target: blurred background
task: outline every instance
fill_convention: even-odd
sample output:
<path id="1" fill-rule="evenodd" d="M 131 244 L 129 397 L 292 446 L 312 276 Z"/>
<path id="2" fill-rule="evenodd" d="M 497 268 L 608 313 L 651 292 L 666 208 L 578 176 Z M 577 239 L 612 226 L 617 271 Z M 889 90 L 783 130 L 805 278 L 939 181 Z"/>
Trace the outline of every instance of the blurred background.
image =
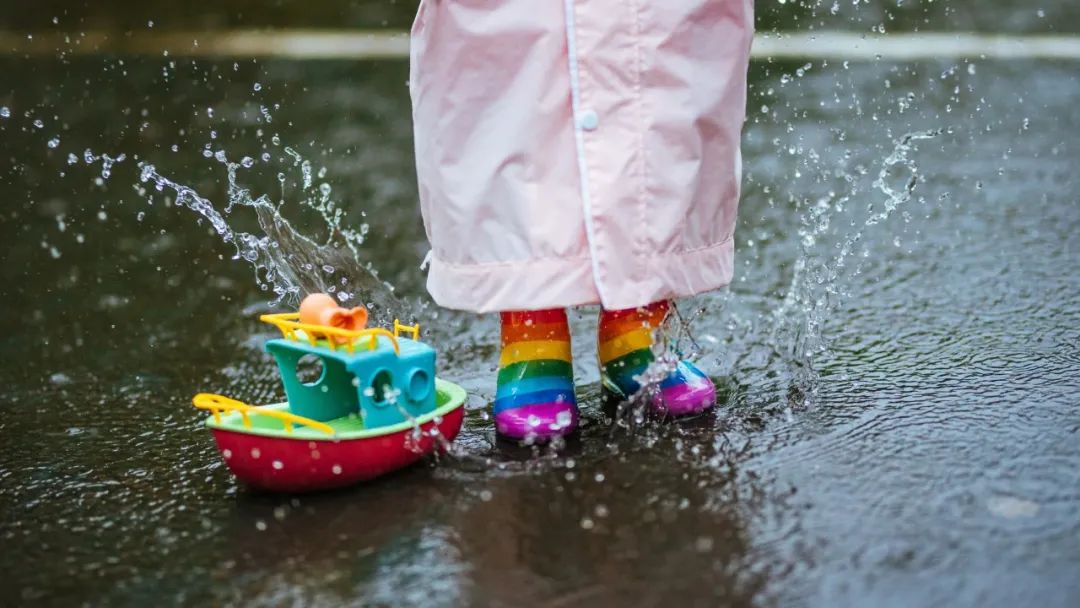
<path id="1" fill-rule="evenodd" d="M 1080 5 L 1071 2 L 843 0 L 760 2 L 743 147 L 745 171 L 732 287 L 682 303 L 695 357 L 723 390 L 716 414 L 686 423 L 627 429 L 602 415 L 594 355 L 595 309 L 572 314 L 583 427 L 576 439 L 554 450 L 496 444 L 486 410 L 493 395 L 496 319 L 442 311 L 427 299 L 420 265 L 427 250 L 417 206 L 407 79 L 407 34 L 417 3 L 386 0 L 305 2 L 0 2 L 0 383 L 0 566 L 8 583 L 4 605 L 538 605 L 1075 606 L 1080 600 L 1080 284 L 1078 280 Z M 264 404 L 281 398 L 275 368 L 260 347 L 271 334 L 257 314 L 291 306 L 303 290 L 333 288 L 387 316 L 417 319 L 440 354 L 440 374 L 470 390 L 467 421 L 454 453 L 370 484 L 322 495 L 261 495 L 237 484 L 225 469 L 189 397 L 205 389 Z"/>
<path id="2" fill-rule="evenodd" d="M 65 23 L 87 28 L 107 28 L 121 31 L 139 29 L 152 20 L 158 27 L 209 30 L 240 27 L 269 28 L 325 28 L 408 29 L 419 2 L 402 0 L 368 1 L 332 0 L 316 3 L 278 0 L 265 2 L 237 0 L 217 3 L 200 2 L 184 5 L 156 0 L 133 2 L 122 0 L 104 0 L 97 2 L 71 2 L 63 0 L 44 0 L 29 6 L 11 6 L 4 16 L 7 27 L 17 30 L 50 29 L 53 17 L 58 17 Z M 906 0 L 901 2 L 854 1 L 813 3 L 776 0 L 756 4 L 757 28 L 766 30 L 777 27 L 797 29 L 811 25 L 862 31 L 883 23 L 892 31 L 971 31 L 993 33 L 1075 31 L 1080 10 L 1075 4 L 1059 0 L 1034 5 L 1016 0 L 995 0 L 991 2 Z"/>

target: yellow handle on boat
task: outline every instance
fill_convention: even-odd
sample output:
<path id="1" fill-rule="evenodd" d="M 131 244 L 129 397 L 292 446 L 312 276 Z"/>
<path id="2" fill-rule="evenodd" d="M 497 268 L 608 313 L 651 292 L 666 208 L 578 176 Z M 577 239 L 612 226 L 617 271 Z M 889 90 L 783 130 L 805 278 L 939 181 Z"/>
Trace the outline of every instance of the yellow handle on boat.
<path id="1" fill-rule="evenodd" d="M 381 328 L 372 328 L 360 330 L 349 330 L 327 326 L 308 324 L 299 322 L 299 313 L 261 314 L 260 320 L 276 327 L 282 332 L 284 338 L 294 341 L 300 341 L 298 330 L 303 332 L 303 337 L 314 347 L 320 339 L 325 340 L 329 348 L 336 351 L 339 347 L 338 339 L 343 340 L 341 347 L 351 354 L 355 352 L 355 344 L 363 338 L 369 338 L 366 343 L 368 350 L 374 350 L 377 346 L 377 340 L 378 336 L 388 337 L 396 353 L 400 355 L 400 348 L 395 334 Z"/>
<path id="2" fill-rule="evenodd" d="M 221 424 L 221 412 L 240 412 L 244 428 L 251 428 L 250 415 L 261 415 L 281 420 L 287 433 L 292 434 L 294 424 L 303 425 L 330 435 L 334 434 L 333 428 L 326 424 L 315 420 L 290 413 L 253 406 L 243 402 L 216 394 L 200 393 L 195 396 L 192 401 L 196 408 L 211 411 L 216 423 Z"/>

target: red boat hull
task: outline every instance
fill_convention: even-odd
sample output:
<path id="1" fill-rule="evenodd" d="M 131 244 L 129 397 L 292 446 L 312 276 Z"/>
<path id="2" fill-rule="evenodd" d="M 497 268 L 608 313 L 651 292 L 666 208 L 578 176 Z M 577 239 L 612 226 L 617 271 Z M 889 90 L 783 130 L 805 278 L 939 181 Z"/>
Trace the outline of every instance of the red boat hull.
<path id="1" fill-rule="evenodd" d="M 421 425 L 423 433 L 419 440 L 413 440 L 414 429 L 368 438 L 340 440 L 317 440 L 271 437 L 216 428 L 211 430 L 228 467 L 236 477 L 246 484 L 261 489 L 279 492 L 304 492 L 342 487 L 377 477 L 413 464 L 440 446 L 430 432 L 438 426 L 438 433 L 448 441 L 452 441 L 459 432 L 463 422 L 464 406 L 448 412 L 438 423 L 434 420 Z"/>

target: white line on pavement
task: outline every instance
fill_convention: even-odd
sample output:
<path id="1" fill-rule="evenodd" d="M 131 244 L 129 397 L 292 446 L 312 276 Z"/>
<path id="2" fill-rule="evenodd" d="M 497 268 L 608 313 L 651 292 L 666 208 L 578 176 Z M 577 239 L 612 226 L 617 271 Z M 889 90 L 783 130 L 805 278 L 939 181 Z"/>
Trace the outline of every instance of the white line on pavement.
<path id="1" fill-rule="evenodd" d="M 0 31 L 0 55 L 34 57 L 68 55 L 165 55 L 181 57 L 275 58 L 303 60 L 404 58 L 408 56 L 409 42 L 407 33 L 336 30 L 287 30 L 235 30 L 196 32 L 133 32 L 119 33 L 96 31 L 67 34 L 54 33 L 32 34 Z M 824 59 L 866 61 L 904 61 L 930 59 L 1041 59 L 1080 60 L 1080 35 L 1020 35 L 957 33 L 901 33 L 877 35 L 835 31 L 820 31 L 808 33 L 759 32 L 755 37 L 752 54 L 755 59 Z"/>

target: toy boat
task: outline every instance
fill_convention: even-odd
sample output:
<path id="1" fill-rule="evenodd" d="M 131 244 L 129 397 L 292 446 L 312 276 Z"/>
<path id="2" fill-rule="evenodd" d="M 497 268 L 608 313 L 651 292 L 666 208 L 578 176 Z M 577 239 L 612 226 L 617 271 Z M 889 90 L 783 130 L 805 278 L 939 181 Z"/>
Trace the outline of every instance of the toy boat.
<path id="1" fill-rule="evenodd" d="M 262 315 L 260 319 L 280 329 L 283 338 L 267 341 L 265 348 L 276 360 L 288 402 L 255 407 L 223 396 L 203 393 L 192 399 L 195 407 L 212 412 L 206 422 L 229 469 L 241 482 L 270 491 L 299 492 L 335 488 L 367 480 L 410 465 L 437 449 L 444 449 L 457 435 L 462 425 L 466 393 L 461 387 L 435 377 L 436 351 L 419 339 L 419 325 L 405 326 L 395 320 L 393 331 L 378 328 L 352 329 L 301 322 L 299 313 Z M 315 357 L 323 368 L 318 378 L 307 383 L 296 375 L 300 362 Z"/>

